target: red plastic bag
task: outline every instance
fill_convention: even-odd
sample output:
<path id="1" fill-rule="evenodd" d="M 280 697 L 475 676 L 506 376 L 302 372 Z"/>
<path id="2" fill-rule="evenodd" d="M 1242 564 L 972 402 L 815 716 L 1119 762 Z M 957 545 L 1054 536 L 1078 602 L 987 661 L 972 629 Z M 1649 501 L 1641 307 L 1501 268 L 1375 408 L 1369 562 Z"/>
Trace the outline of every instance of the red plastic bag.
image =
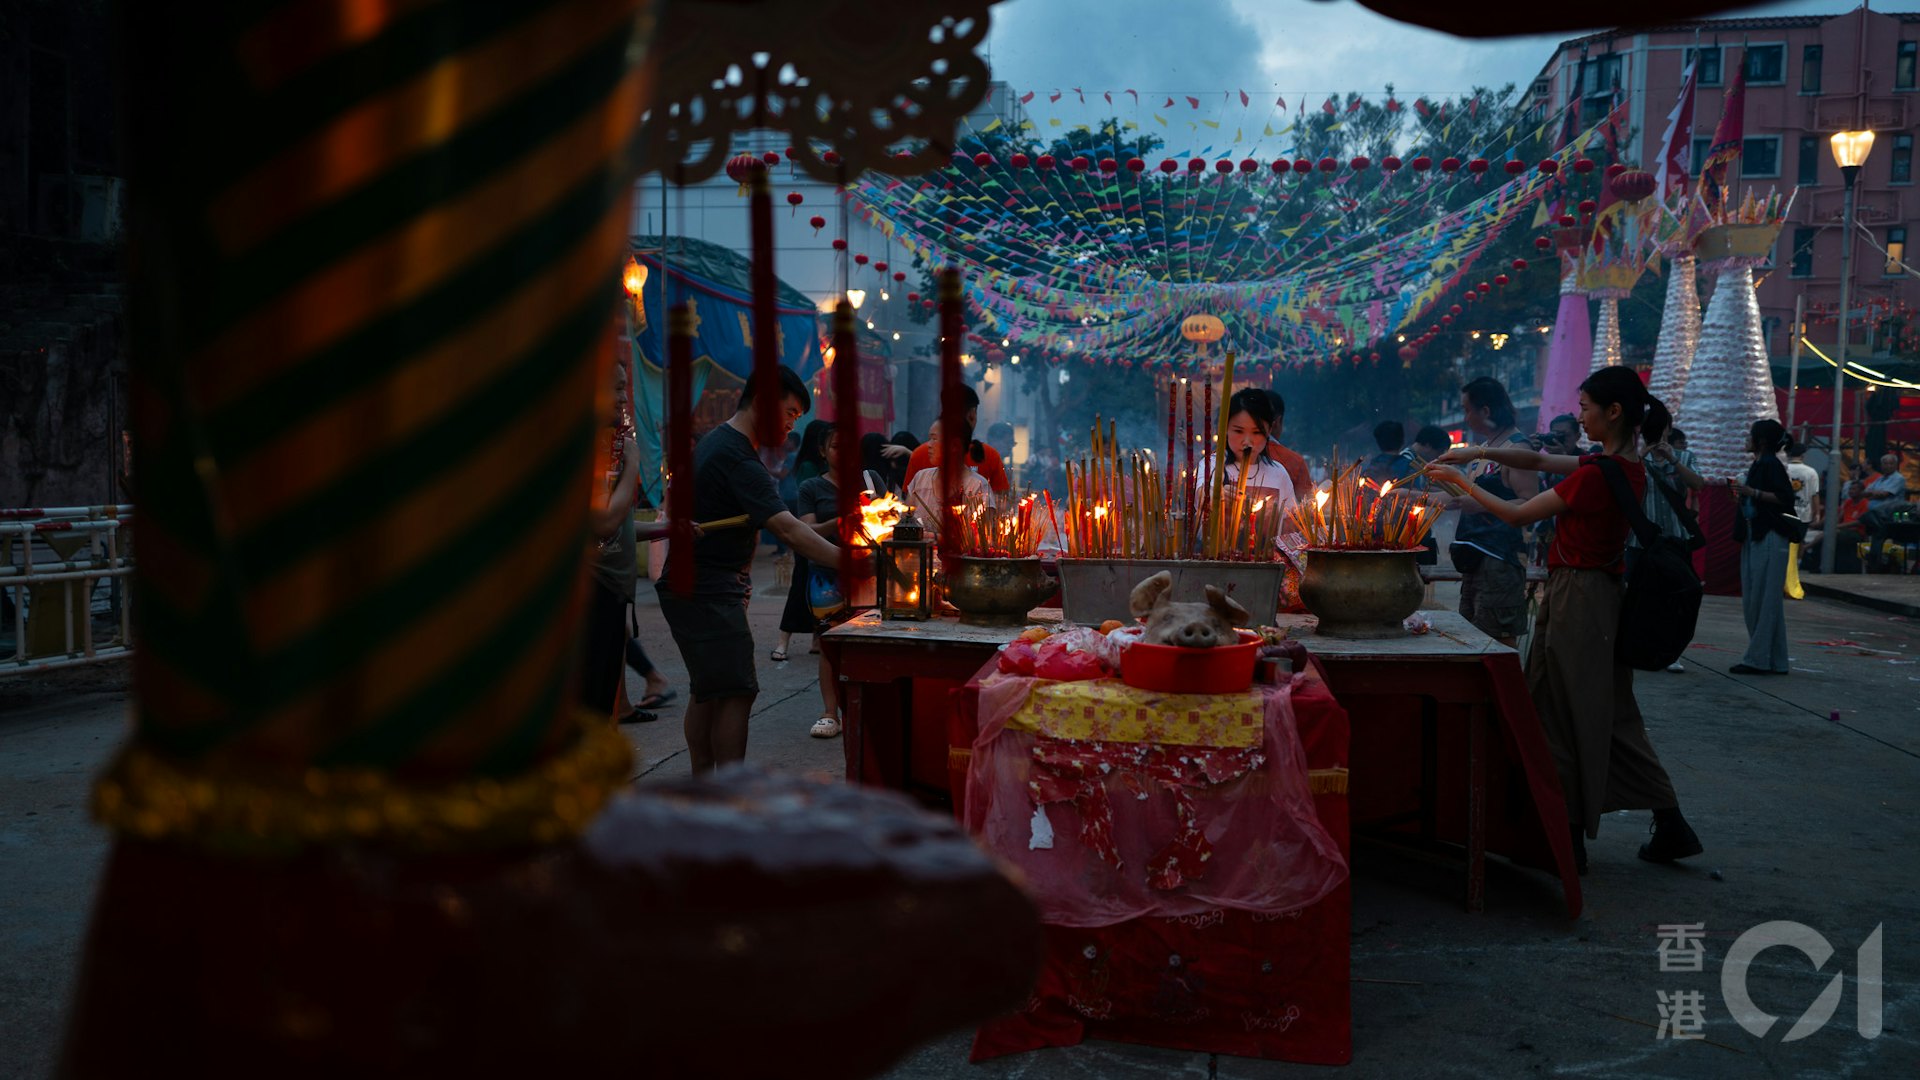
<path id="1" fill-rule="evenodd" d="M 1001 647 L 997 658 L 998 670 L 1003 673 L 1024 676 L 1031 676 L 1035 675 L 1037 655 L 1033 645 L 1024 641 L 1015 641 Z"/>
<path id="2" fill-rule="evenodd" d="M 1049 640 L 1039 648 L 1034 674 L 1041 678 L 1062 681 L 1090 680 L 1110 676 L 1111 668 L 1093 651 L 1071 648 L 1067 645 Z"/>

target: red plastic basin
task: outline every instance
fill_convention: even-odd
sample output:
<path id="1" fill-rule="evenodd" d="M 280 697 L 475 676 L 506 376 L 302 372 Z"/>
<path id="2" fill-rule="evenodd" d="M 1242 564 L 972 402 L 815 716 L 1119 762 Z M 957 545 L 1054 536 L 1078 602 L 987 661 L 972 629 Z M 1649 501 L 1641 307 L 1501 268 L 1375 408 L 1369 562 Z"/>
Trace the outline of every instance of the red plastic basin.
<path id="1" fill-rule="evenodd" d="M 1168 693 L 1233 693 L 1247 690 L 1251 685 L 1262 642 L 1260 634 L 1242 628 L 1238 633 L 1241 644 L 1211 648 L 1190 648 L 1142 643 L 1134 643 L 1122 654 L 1121 677 L 1126 684 L 1135 688 Z"/>

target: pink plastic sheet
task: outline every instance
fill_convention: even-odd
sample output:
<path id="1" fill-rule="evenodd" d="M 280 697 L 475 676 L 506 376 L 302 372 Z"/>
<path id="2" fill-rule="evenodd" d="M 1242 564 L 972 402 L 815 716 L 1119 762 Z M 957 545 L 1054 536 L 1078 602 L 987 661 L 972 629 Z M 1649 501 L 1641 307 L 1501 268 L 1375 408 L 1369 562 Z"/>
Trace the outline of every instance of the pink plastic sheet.
<path id="1" fill-rule="evenodd" d="M 1286 686 L 1265 688 L 1265 723 L 1261 747 L 1237 750 L 1047 738 L 1007 726 L 1038 680 L 1002 674 L 981 682 L 980 723 L 966 779 L 968 826 L 991 851 L 1018 869 L 1046 924 L 1098 928 L 1145 916 L 1178 917 L 1227 908 L 1270 914 L 1305 909 L 1329 894 L 1347 878 L 1347 865 L 1313 809 L 1308 773 Z"/>

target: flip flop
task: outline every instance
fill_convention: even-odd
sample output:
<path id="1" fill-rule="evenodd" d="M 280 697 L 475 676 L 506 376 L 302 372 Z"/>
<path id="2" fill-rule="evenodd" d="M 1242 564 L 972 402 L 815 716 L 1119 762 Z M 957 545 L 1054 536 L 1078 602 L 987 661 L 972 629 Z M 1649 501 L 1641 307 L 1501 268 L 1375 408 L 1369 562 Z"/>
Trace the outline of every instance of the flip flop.
<path id="1" fill-rule="evenodd" d="M 676 699 L 678 692 L 671 690 L 648 695 L 636 704 L 636 710 L 656 710 Z"/>
<path id="2" fill-rule="evenodd" d="M 770 659 L 776 662 L 786 662 L 789 658 L 787 652 L 781 649 L 773 649 L 770 654 Z"/>
<path id="3" fill-rule="evenodd" d="M 618 723 L 622 725 L 640 723 L 649 723 L 657 721 L 659 718 L 657 714 L 637 708 L 619 719 Z"/>

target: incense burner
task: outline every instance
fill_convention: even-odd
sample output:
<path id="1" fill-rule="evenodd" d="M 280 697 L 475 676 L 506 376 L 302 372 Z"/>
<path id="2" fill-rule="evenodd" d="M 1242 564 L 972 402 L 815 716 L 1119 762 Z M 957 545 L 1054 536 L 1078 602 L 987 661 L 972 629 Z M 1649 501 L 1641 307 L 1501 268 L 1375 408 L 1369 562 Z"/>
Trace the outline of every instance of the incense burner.
<path id="1" fill-rule="evenodd" d="M 952 556 L 944 559 L 946 600 L 961 612 L 961 622 L 974 625 L 1025 625 L 1030 610 L 1053 593 L 1056 586 L 1053 580 L 1044 570 L 1038 557 L 1016 558 L 991 558 Z"/>
<path id="2" fill-rule="evenodd" d="M 1402 621 L 1417 610 L 1425 591 L 1415 562 L 1420 549 L 1396 550 L 1357 550 L 1314 548 L 1308 551 L 1300 591 L 1302 603 L 1319 619 L 1319 634 L 1330 637 L 1359 638 L 1395 637 L 1407 634 Z"/>

